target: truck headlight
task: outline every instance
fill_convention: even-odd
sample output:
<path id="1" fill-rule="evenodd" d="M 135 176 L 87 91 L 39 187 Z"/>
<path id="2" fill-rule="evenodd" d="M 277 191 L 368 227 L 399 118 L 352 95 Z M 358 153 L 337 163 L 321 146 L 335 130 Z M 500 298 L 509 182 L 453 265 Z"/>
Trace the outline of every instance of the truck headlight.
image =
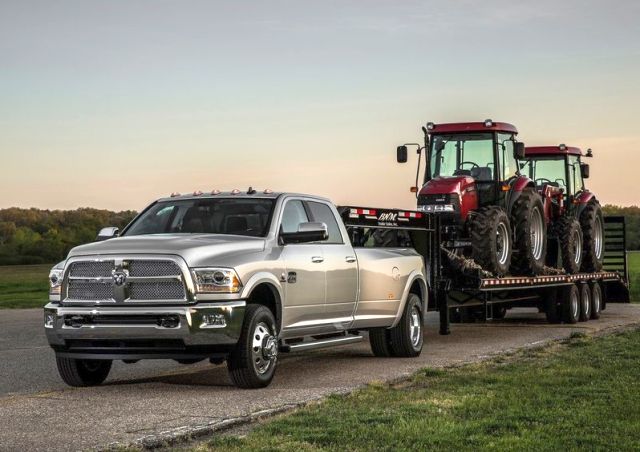
<path id="1" fill-rule="evenodd" d="M 197 292 L 202 294 L 213 293 L 238 293 L 242 287 L 241 281 L 233 269 L 215 268 L 199 268 L 195 269 L 191 269 Z"/>
<path id="2" fill-rule="evenodd" d="M 49 282 L 50 286 L 49 295 L 60 295 L 64 269 L 54 267 L 49 274 Z"/>

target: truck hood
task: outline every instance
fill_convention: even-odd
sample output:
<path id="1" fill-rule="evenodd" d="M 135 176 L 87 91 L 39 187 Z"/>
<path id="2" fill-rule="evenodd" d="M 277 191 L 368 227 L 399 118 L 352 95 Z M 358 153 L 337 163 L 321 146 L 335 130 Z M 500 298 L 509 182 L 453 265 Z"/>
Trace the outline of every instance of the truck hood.
<path id="1" fill-rule="evenodd" d="M 211 265 L 215 263 L 220 263 L 225 256 L 245 254 L 264 251 L 265 245 L 265 238 L 231 235 L 209 234 L 153 234 L 155 235 L 126 236 L 83 245 L 73 248 L 68 257 L 104 255 L 154 254 L 177 255 L 183 257 L 189 266 L 196 266 Z"/>

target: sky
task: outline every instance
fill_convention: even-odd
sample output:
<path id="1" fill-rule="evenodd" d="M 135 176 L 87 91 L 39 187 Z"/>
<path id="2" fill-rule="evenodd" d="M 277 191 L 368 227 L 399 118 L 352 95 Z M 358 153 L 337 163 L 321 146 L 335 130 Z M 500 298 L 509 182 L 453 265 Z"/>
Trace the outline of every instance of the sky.
<path id="1" fill-rule="evenodd" d="M 254 187 L 325 195 L 338 204 L 409 208 L 414 206 L 415 153 L 405 165 L 395 163 L 396 145 L 421 140 L 420 127 L 427 122 L 504 121 L 517 125 L 520 140 L 529 145 L 564 144 L 594 149 L 588 186 L 603 204 L 639 205 L 640 124 L 640 2 L 622 0 L 517 2 L 512 0 L 456 1 L 342 1 L 46 0 L 0 0 L 0 208 L 13 206 L 64 209 L 83 207 L 139 210 L 153 200 L 173 192 Z"/>

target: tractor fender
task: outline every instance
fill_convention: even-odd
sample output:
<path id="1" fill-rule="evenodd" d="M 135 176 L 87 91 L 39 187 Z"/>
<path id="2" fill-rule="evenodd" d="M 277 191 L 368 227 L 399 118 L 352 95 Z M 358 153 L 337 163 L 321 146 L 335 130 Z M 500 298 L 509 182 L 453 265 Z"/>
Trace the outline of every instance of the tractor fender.
<path id="1" fill-rule="evenodd" d="M 576 205 L 576 218 L 579 219 L 583 211 L 589 203 L 593 200 L 597 201 L 594 194 L 588 191 L 579 192 L 572 202 Z"/>
<path id="2" fill-rule="evenodd" d="M 528 188 L 533 188 L 535 191 L 535 182 L 528 178 L 524 176 L 520 176 L 511 183 L 511 187 L 506 201 L 507 207 L 507 213 L 510 217 L 512 208 L 516 201 L 520 196 L 524 190 Z"/>

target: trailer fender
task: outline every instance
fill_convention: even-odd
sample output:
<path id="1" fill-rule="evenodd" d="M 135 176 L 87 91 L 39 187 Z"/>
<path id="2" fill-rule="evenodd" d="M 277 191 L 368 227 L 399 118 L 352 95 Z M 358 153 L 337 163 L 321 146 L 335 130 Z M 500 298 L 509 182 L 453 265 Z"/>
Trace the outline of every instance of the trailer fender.
<path id="1" fill-rule="evenodd" d="M 414 270 L 409 276 L 402 296 L 399 308 L 393 323 L 390 327 L 391 328 L 395 327 L 400 320 L 404 311 L 412 286 L 417 282 L 420 288 L 420 294 L 423 304 L 423 321 L 425 320 L 428 306 L 429 296 L 429 291 L 424 274 L 419 270 Z"/>

